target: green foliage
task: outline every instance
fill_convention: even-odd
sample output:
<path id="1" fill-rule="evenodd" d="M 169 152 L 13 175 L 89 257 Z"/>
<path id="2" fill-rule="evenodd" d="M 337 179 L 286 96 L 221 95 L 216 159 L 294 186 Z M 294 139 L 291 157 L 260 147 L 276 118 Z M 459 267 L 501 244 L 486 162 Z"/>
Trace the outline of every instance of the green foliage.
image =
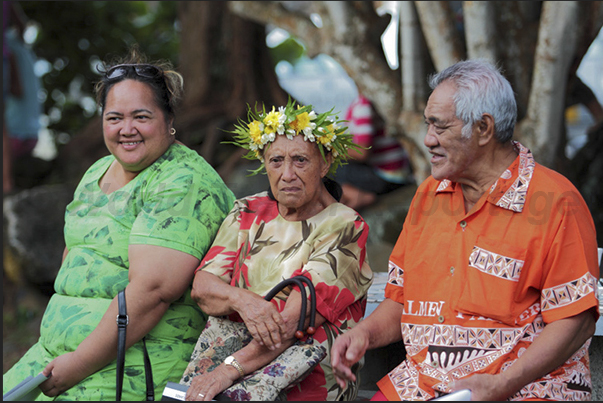
<path id="1" fill-rule="evenodd" d="M 176 21 L 177 13 L 177 2 L 163 1 L 28 1 L 19 3 L 29 20 L 35 22 L 39 30 L 38 35 L 33 44 L 33 50 L 39 58 L 49 62 L 49 70 L 42 78 L 44 88 L 47 94 L 44 107 L 45 112 L 50 118 L 48 127 L 55 133 L 66 133 L 73 135 L 84 126 L 97 109 L 93 101 L 93 87 L 99 76 L 95 69 L 97 63 L 125 54 L 129 46 L 137 42 L 141 49 L 151 60 L 166 59 L 177 65 L 179 48 L 179 34 Z"/>
<path id="2" fill-rule="evenodd" d="M 307 54 L 304 46 L 298 39 L 293 37 L 289 37 L 282 42 L 278 45 L 270 49 L 271 56 L 275 64 L 282 60 L 287 61 L 293 65 L 303 56 Z"/>

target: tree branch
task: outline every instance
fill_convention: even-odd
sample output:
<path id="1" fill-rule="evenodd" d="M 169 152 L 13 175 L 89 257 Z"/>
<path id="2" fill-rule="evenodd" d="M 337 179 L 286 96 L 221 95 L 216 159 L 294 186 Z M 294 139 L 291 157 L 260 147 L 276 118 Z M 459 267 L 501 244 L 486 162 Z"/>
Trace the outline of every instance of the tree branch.
<path id="1" fill-rule="evenodd" d="M 402 75 L 403 111 L 418 111 L 424 108 L 426 95 L 424 55 L 421 38 L 422 33 L 419 24 L 414 3 L 405 1 L 400 3 L 400 32 L 401 54 L 401 71 Z"/>
<path id="2" fill-rule="evenodd" d="M 463 1 L 463 9 L 466 44 L 468 57 L 471 59 L 482 58 L 489 60 L 491 63 L 496 64 L 498 60 L 496 52 L 495 39 L 495 24 L 492 23 L 495 19 L 494 7 L 492 2 L 484 1 Z"/>
<path id="3" fill-rule="evenodd" d="M 459 36 L 455 29 L 452 17 L 452 11 L 448 2 L 444 1 L 414 1 L 416 6 L 423 31 L 432 59 L 437 70 L 440 71 L 464 58 L 464 54 Z"/>

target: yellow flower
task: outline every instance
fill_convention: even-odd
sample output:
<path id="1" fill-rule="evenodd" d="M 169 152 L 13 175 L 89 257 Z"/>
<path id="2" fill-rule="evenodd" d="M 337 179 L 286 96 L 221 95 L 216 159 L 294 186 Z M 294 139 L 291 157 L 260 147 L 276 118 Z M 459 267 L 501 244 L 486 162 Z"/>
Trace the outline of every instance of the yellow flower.
<path id="1" fill-rule="evenodd" d="M 256 144 L 262 144 L 261 138 L 263 133 L 263 125 L 261 122 L 254 120 L 248 124 L 249 129 L 249 133 L 252 141 Z"/>
<path id="2" fill-rule="evenodd" d="M 297 115 L 295 120 L 294 121 L 290 123 L 290 127 L 295 130 L 295 134 L 299 134 L 299 132 L 304 130 L 305 128 L 309 126 L 310 122 L 310 115 L 306 112 L 304 112 L 298 115 Z"/>
<path id="3" fill-rule="evenodd" d="M 283 115 L 279 112 L 275 111 L 275 108 L 273 107 L 272 111 L 267 114 L 263 121 L 266 126 L 266 133 L 272 133 L 276 132 L 282 120 L 281 115 Z"/>
<path id="4" fill-rule="evenodd" d="M 324 145 L 330 146 L 333 141 L 336 137 L 335 134 L 334 125 L 332 124 L 325 129 L 327 130 L 320 130 L 320 131 L 325 134 L 319 137 L 318 138 L 318 142 L 319 142 Z"/>

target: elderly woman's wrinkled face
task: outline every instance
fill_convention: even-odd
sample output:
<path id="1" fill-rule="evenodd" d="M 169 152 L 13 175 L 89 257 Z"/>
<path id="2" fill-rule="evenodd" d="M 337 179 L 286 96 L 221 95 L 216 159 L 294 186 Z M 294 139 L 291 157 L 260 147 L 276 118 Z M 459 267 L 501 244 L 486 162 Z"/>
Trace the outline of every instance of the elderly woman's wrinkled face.
<path id="1" fill-rule="evenodd" d="M 289 140 L 285 135 L 277 135 L 276 139 L 264 154 L 264 160 L 271 189 L 274 196 L 278 202 L 288 208 L 302 209 L 317 201 L 324 188 L 322 180 L 329 170 L 329 165 L 323 158 L 316 144 L 304 140 L 303 135 L 294 136 L 293 140 Z"/>
<path id="2" fill-rule="evenodd" d="M 137 173 L 149 166 L 166 151 L 173 142 L 174 138 L 169 133 L 169 127 L 162 109 L 156 104 L 153 92 L 150 86 L 140 81 L 127 79 L 114 85 L 108 92 L 103 113 L 103 134 L 107 148 L 126 171 Z"/>

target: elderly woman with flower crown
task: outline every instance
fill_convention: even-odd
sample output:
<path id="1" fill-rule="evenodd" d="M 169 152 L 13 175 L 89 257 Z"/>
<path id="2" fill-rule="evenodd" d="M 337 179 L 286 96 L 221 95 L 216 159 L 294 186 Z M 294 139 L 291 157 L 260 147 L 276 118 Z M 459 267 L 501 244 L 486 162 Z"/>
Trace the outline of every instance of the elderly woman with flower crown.
<path id="1" fill-rule="evenodd" d="M 310 106 L 300 107 L 290 100 L 285 107 L 259 112 L 249 111 L 250 123 L 239 122 L 234 132 L 234 143 L 248 150 L 247 158 L 259 158 L 263 165 L 256 172 L 265 167 L 269 181 L 269 190 L 238 200 L 220 228 L 214 242 L 196 272 L 191 294 L 203 311 L 215 316 L 229 315 L 231 319 L 244 322 L 254 339 L 250 343 L 233 354 L 211 372 L 183 377 L 183 383 L 190 383 L 186 400 L 210 400 L 243 376 L 265 366 L 295 342 L 294 336 L 300 315 L 301 297 L 296 288 L 285 301 L 275 299 L 269 302 L 262 298 L 281 280 L 301 275 L 311 280 L 316 290 L 316 332 L 313 337 L 330 351 L 331 345 L 337 336 L 356 325 L 363 317 L 368 289 L 372 281 L 372 273 L 366 257 L 368 226 L 355 211 L 338 202 L 342 190 L 328 177 L 345 158 L 349 147 L 357 147 L 351 140 L 351 136 L 329 112 L 316 114 Z M 356 397 L 358 384 L 350 383 L 343 389 L 335 382 L 328 355 L 302 382 L 286 391 L 287 400 L 352 400 Z"/>

